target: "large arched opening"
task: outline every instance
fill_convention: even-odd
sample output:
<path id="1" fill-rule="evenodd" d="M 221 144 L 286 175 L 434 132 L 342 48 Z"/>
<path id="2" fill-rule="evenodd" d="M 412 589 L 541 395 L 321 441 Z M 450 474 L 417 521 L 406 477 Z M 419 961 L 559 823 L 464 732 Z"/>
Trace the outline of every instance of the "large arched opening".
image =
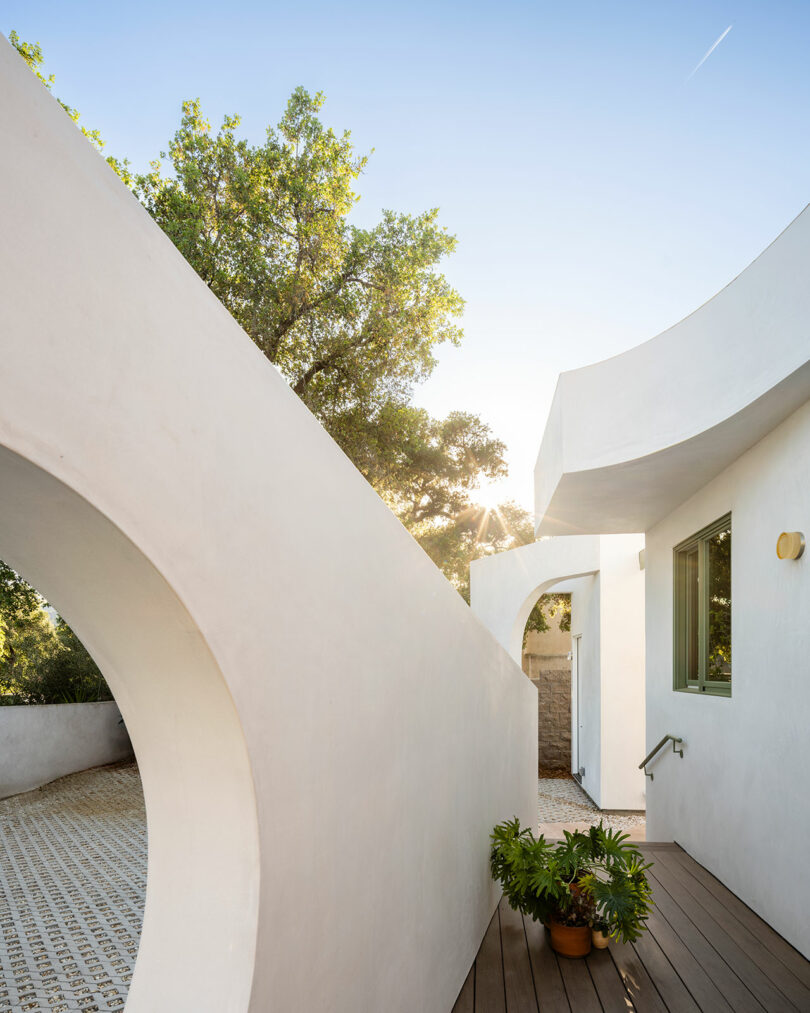
<path id="1" fill-rule="evenodd" d="M 141 550 L 95 507 L 45 470 L 6 448 L 0 446 L 0 557 L 28 578 L 58 609 L 95 658 L 116 698 L 130 734 L 140 770 L 146 804 L 149 852 L 146 903 L 138 956 L 127 1005 L 129 1013 L 152 1013 L 159 1008 L 217 1012 L 246 1010 L 249 1004 L 257 933 L 259 874 L 258 835 L 252 777 L 240 723 L 227 686 L 204 638 L 178 596 Z"/>

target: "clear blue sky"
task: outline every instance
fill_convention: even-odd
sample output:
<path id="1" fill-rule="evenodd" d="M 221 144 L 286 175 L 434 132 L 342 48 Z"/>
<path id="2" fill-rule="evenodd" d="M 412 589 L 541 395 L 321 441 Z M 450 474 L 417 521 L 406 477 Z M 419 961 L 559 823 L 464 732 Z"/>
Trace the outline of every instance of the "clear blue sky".
<path id="1" fill-rule="evenodd" d="M 247 134 L 257 140 L 268 122 L 277 122 L 289 92 L 298 84 L 327 93 L 324 118 L 337 129 L 349 128 L 360 151 L 376 148 L 361 184 L 360 221 L 372 221 L 382 207 L 413 212 L 438 205 L 460 248 L 445 270 L 467 301 L 464 345 L 441 353 L 439 368 L 417 399 L 437 415 L 458 407 L 480 412 L 509 446 L 511 474 L 503 492 L 531 507 L 533 464 L 558 372 L 628 349 L 680 319 L 736 275 L 809 202 L 810 6 L 807 2 L 441 3 L 326 3 L 174 2 L 127 4 L 5 1 L 0 29 L 43 44 L 47 70 L 57 75 L 56 93 L 80 109 L 84 124 L 101 129 L 110 153 L 129 157 L 139 169 L 162 148 L 177 125 L 181 99 L 199 96 L 211 119 L 239 111 Z M 732 29 L 691 79 L 688 75 L 729 24 Z"/>

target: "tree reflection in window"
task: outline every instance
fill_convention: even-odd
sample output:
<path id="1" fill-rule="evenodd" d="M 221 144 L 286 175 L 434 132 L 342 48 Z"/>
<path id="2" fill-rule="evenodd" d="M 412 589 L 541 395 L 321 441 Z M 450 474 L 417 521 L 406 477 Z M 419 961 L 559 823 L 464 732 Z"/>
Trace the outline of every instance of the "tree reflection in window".
<path id="1" fill-rule="evenodd" d="M 731 531 L 730 526 L 717 532 L 707 540 L 708 598 L 708 634 L 707 681 L 730 682 L 731 676 Z"/>

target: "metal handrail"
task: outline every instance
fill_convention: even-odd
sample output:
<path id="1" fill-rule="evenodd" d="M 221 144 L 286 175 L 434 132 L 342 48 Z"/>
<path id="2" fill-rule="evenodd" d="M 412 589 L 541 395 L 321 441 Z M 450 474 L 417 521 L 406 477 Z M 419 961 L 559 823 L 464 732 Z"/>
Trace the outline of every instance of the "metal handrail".
<path id="1" fill-rule="evenodd" d="M 639 765 L 639 769 L 643 769 L 646 776 L 653 780 L 654 778 L 653 772 L 647 772 L 646 766 L 666 743 L 671 740 L 673 744 L 673 753 L 678 753 L 683 759 L 683 748 L 677 750 L 676 746 L 683 743 L 683 739 L 667 733 L 658 743 Z"/>

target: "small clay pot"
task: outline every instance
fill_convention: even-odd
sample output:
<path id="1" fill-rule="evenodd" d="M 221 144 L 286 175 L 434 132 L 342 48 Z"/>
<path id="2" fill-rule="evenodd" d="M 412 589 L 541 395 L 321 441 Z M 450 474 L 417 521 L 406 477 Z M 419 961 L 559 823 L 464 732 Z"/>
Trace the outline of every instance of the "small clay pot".
<path id="1" fill-rule="evenodd" d="M 552 920 L 549 923 L 551 946 L 560 955 L 573 958 L 586 956 L 590 952 L 592 943 L 592 930 L 590 926 L 566 926 Z"/>
<path id="2" fill-rule="evenodd" d="M 594 929 L 592 931 L 592 941 L 593 947 L 600 949 L 604 949 L 608 947 L 610 937 L 606 932 Z"/>

